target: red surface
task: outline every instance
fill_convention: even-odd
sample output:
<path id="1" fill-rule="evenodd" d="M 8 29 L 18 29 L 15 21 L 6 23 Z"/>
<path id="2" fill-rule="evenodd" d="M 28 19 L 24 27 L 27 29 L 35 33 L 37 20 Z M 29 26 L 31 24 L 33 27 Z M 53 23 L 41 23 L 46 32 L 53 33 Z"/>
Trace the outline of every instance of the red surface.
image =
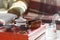
<path id="1" fill-rule="evenodd" d="M 28 40 L 28 36 L 26 35 L 18 34 L 6 33 L 0 33 L 0 40 Z"/>

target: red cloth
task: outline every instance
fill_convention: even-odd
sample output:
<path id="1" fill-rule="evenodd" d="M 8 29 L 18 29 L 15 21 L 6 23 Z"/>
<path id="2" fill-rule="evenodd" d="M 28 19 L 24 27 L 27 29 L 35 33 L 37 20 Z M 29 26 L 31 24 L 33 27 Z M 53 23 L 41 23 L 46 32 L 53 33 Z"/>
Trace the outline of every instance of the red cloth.
<path id="1" fill-rule="evenodd" d="M 21 34 L 17 34 L 7 33 L 0 33 L 0 40 L 28 40 L 28 36 L 26 35 Z"/>

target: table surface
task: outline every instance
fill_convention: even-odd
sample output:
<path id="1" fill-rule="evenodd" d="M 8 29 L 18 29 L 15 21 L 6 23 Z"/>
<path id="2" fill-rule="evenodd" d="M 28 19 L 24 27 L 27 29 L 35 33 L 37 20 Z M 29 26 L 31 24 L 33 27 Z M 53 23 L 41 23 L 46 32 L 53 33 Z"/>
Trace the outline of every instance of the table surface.
<path id="1" fill-rule="evenodd" d="M 60 30 L 57 30 L 57 40 L 60 40 Z"/>
<path id="2" fill-rule="evenodd" d="M 45 37 L 46 34 L 44 32 L 44 34 L 40 36 L 35 40 L 46 40 L 46 35 Z M 60 30 L 56 30 L 57 32 L 56 31 L 57 35 L 56 33 L 57 39 L 55 40 L 60 40 Z"/>

